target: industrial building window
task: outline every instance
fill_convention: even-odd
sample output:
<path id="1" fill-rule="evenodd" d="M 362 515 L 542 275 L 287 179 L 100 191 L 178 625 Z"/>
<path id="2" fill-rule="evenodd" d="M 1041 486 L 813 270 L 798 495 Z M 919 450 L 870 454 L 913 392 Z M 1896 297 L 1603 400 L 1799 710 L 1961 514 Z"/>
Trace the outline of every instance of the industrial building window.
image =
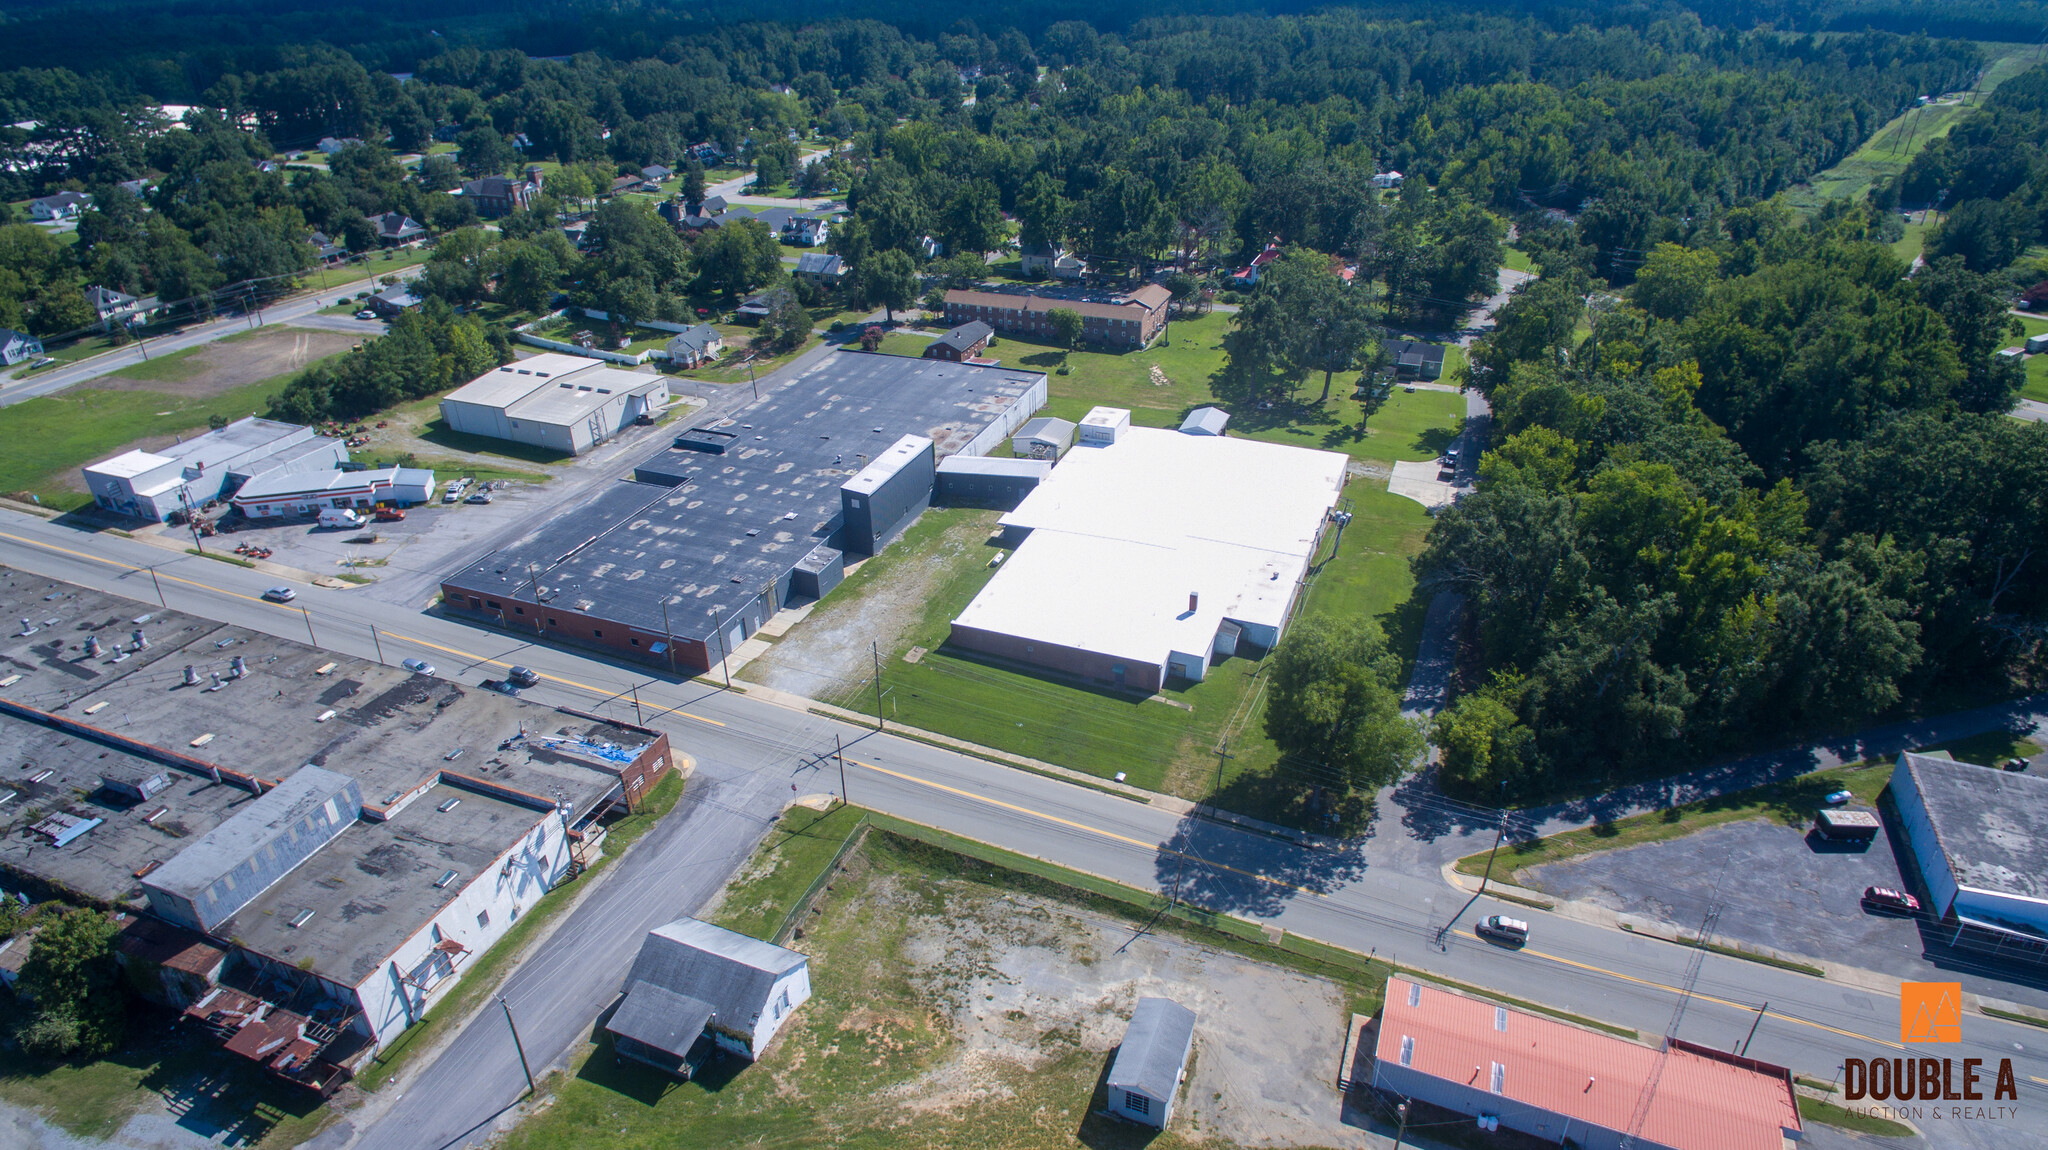
<path id="1" fill-rule="evenodd" d="M 593 629 L 593 636 L 596 638 L 602 638 L 603 633 L 602 633 L 601 629 Z"/>
<path id="2" fill-rule="evenodd" d="M 1414 1037 L 1403 1035 L 1400 1046 L 1399 1059 L 1400 1064 L 1404 1066 L 1413 1066 L 1414 1042 Z"/>
<path id="3" fill-rule="evenodd" d="M 1507 1010 L 1503 1007 L 1496 1007 L 1494 1026 L 1496 1031 L 1505 1032 L 1507 1028 Z"/>
<path id="4" fill-rule="evenodd" d="M 550 617 L 546 619 L 547 626 L 556 626 L 557 622 L 554 618 Z"/>
<path id="5" fill-rule="evenodd" d="M 501 608 L 501 604 L 496 601 L 491 601 L 487 600 L 486 605 L 488 608 L 496 610 Z"/>
<path id="6" fill-rule="evenodd" d="M 488 910 L 478 911 L 477 918 L 477 922 L 479 929 L 488 928 L 490 920 Z"/>
<path id="7" fill-rule="evenodd" d="M 1126 1090 L 1125 1099 L 1127 1108 L 1131 1111 L 1138 1114 L 1149 1114 L 1151 1100 L 1147 1096 Z"/>
<path id="8" fill-rule="evenodd" d="M 519 606 L 515 605 L 515 614 L 522 615 L 524 614 L 523 606 Z"/>
<path id="9" fill-rule="evenodd" d="M 1490 1089 L 1493 1094 L 1502 1094 L 1504 1090 L 1504 1079 L 1505 1069 L 1503 1064 L 1494 1061 L 1491 1065 Z"/>

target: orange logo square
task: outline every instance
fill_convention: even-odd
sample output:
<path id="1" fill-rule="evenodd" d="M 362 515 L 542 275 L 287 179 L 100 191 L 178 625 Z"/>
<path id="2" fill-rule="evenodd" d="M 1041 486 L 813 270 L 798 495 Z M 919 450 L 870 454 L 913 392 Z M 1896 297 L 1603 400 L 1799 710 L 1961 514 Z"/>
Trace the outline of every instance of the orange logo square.
<path id="1" fill-rule="evenodd" d="M 1908 1043 L 1955 1043 L 1961 1041 L 1961 984 L 1957 982 L 1904 982 L 1901 987 L 1901 1041 Z"/>

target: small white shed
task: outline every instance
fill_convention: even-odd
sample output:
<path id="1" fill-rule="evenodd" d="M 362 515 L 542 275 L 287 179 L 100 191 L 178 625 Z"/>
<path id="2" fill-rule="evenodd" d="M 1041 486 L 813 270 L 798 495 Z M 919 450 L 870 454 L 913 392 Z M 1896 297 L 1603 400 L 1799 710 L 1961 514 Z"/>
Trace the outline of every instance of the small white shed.
<path id="1" fill-rule="evenodd" d="M 1116 443 L 1131 427 L 1131 414 L 1129 410 L 1097 405 L 1085 415 L 1078 426 L 1078 442 L 1087 446 L 1104 446 Z"/>
<path id="2" fill-rule="evenodd" d="M 1109 1112 L 1114 1116 L 1163 1129 L 1169 1124 L 1172 1107 L 1191 1052 L 1196 1015 L 1190 1010 L 1167 998 L 1149 997 L 1139 999 L 1107 1078 Z"/>

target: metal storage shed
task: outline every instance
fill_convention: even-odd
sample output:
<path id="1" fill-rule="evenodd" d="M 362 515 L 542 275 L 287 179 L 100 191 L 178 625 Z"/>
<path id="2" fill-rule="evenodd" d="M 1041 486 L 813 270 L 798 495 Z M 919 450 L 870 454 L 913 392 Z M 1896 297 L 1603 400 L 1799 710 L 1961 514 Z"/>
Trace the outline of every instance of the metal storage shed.
<path id="1" fill-rule="evenodd" d="M 1031 459 L 1056 460 L 1073 446 L 1077 426 L 1072 422 L 1054 417 L 1039 417 L 1026 422 L 1012 437 L 1011 444 L 1014 455 Z"/>
<path id="2" fill-rule="evenodd" d="M 1178 429 L 1185 434 L 1220 436 L 1224 434 L 1229 417 L 1228 413 L 1216 407 L 1202 407 L 1190 412 Z"/>
<path id="3" fill-rule="evenodd" d="M 1191 1051 L 1195 1020 L 1195 1013 L 1167 998 L 1140 998 L 1107 1078 L 1110 1112 L 1116 1116 L 1164 1129 L 1170 1121 L 1171 1109 Z"/>

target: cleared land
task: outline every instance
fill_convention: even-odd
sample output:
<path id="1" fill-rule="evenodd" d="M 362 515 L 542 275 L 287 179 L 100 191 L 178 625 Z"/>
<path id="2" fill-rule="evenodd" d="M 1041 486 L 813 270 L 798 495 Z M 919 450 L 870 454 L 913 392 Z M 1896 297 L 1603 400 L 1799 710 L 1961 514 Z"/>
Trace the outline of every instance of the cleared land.
<path id="1" fill-rule="evenodd" d="M 1104 895 L 1040 877 L 1048 868 L 965 844 L 965 855 L 878 829 L 846 860 L 792 944 L 810 955 L 814 994 L 755 1066 L 721 1061 L 687 1085 L 615 1059 L 600 1035 L 539 1114 L 514 1131 L 506 1145 L 517 1148 L 832 1144 L 859 1147 L 1176 1147 L 1209 1144 L 1365 1145 L 1364 1132 L 1341 1124 L 1341 1099 L 1327 1083 L 1350 1011 L 1375 1009 L 1385 970 L 1354 955 L 1339 964 L 1253 941 L 1244 933 L 1165 918 L 1148 934 L 1132 935 L 1154 901 L 1134 892 Z M 1092 1116 L 1106 1099 L 1100 1079 L 1137 995 L 1162 992 L 1195 1008 L 1203 1023 L 1173 1129 L 1161 1136 Z M 835 851 L 847 825 L 805 812 L 787 817 L 709 917 L 732 927 L 759 926 L 781 916 Z"/>
<path id="2" fill-rule="evenodd" d="M 314 362 L 351 349 L 364 338 L 338 332 L 271 326 L 159 356 L 120 369 L 78 386 L 98 390 L 144 390 L 191 399 L 206 399 L 249 385 L 300 371 Z"/>
<path id="3" fill-rule="evenodd" d="M 259 413 L 311 359 L 301 359 L 296 367 L 276 368 L 293 360 L 299 335 L 312 334 L 281 328 L 258 333 L 265 337 L 223 341 L 198 350 L 211 356 L 200 368 L 191 367 L 198 355 L 139 364 L 123 371 L 148 368 L 165 378 L 129 377 L 108 385 L 108 379 L 0 408 L 0 441 L 8 446 L 0 455 L 0 493 L 37 496 L 44 505 L 72 511 L 91 502 L 77 468 L 132 448 L 149 449 L 206 429 L 211 417 L 233 420 Z M 220 378 L 249 380 L 221 386 Z M 256 376 L 268 364 L 274 374 Z"/>

